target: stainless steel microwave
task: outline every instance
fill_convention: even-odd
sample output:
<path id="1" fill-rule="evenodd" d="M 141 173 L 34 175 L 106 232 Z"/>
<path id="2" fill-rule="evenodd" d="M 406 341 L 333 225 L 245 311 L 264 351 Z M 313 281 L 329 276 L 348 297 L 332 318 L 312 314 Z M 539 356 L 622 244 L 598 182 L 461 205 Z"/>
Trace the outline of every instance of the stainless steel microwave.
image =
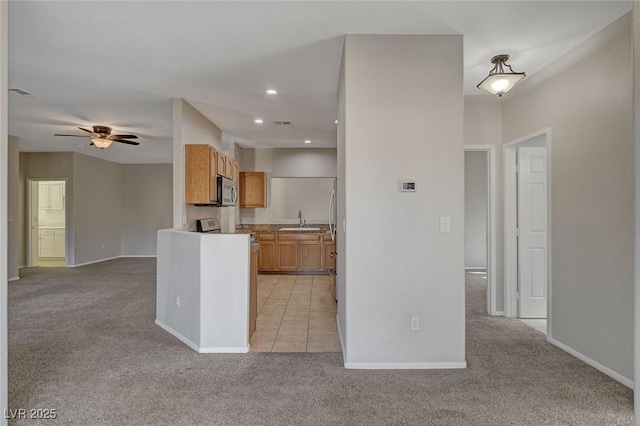
<path id="1" fill-rule="evenodd" d="M 236 183 L 232 180 L 222 176 L 217 176 L 217 197 L 219 206 L 233 206 L 237 205 L 238 198 L 238 194 L 236 186 Z"/>

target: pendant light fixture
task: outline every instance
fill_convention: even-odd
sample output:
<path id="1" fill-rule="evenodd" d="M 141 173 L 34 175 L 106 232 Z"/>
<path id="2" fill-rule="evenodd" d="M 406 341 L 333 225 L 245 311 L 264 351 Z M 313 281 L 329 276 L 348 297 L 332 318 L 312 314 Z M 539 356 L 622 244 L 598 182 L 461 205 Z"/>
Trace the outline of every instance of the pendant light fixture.
<path id="1" fill-rule="evenodd" d="M 527 75 L 523 72 L 517 73 L 512 70 L 511 66 L 505 63 L 509 60 L 509 55 L 504 54 L 494 56 L 491 60 L 495 67 L 490 71 L 488 76 L 481 82 L 477 86 L 478 88 L 501 97 L 510 90 L 522 79 Z M 507 72 L 505 72 L 505 68 L 509 68 Z"/>

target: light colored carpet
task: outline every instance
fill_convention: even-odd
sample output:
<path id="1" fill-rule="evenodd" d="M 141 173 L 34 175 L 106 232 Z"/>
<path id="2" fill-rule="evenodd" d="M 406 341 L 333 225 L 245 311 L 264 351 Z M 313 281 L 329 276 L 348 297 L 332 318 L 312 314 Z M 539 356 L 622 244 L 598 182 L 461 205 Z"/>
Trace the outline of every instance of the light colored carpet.
<path id="1" fill-rule="evenodd" d="M 9 408 L 56 408 L 59 418 L 46 424 L 75 425 L 324 425 L 397 425 L 632 425 L 632 391 L 546 342 L 543 335 L 516 320 L 488 317 L 484 312 L 486 280 L 467 274 L 467 369 L 443 371 L 395 370 L 345 370 L 340 353 L 315 354 L 301 353 L 197 354 L 155 325 L 155 259 L 120 259 L 74 269 L 23 269 L 24 278 L 9 285 Z M 10 424 L 34 424 L 33 420 L 18 420 Z"/>

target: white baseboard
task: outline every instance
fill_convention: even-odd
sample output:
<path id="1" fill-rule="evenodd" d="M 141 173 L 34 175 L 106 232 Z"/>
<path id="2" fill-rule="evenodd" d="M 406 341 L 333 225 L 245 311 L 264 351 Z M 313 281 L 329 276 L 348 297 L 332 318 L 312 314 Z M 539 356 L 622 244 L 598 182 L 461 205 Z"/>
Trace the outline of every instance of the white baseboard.
<path id="1" fill-rule="evenodd" d="M 68 265 L 68 267 L 72 267 L 74 268 L 102 262 L 117 259 L 121 257 L 122 256 L 115 256 L 113 257 L 105 258 L 92 261 L 79 264 L 72 265 Z"/>
<path id="2" fill-rule="evenodd" d="M 559 348 L 572 355 L 594 368 L 607 375 L 615 380 L 632 389 L 634 388 L 634 384 L 632 380 L 630 380 L 616 372 L 601 364 L 581 353 L 558 341 L 548 336 L 547 339 L 550 343 Z"/>
<path id="3" fill-rule="evenodd" d="M 199 353 L 199 346 L 194 343 L 177 331 L 165 324 L 161 320 L 155 319 L 154 323 L 175 337 L 189 347 L 195 351 Z"/>
<path id="4" fill-rule="evenodd" d="M 13 277 L 8 279 L 8 282 L 16 281 L 20 279 L 19 275 L 18 277 Z"/>
<path id="5" fill-rule="evenodd" d="M 22 266 L 18 266 L 18 269 L 22 269 L 28 267 L 25 265 L 20 265 Z"/>
<path id="6" fill-rule="evenodd" d="M 343 363 L 346 358 L 346 350 L 344 341 L 342 333 L 342 329 L 340 323 L 340 319 L 338 315 L 336 315 L 336 319 L 338 332 L 340 345 L 343 356 Z M 346 361 L 345 363 L 345 368 L 346 366 Z"/>
<path id="7" fill-rule="evenodd" d="M 119 257 L 124 258 L 155 258 L 158 256 L 156 255 L 122 255 Z"/>
<path id="8" fill-rule="evenodd" d="M 218 347 L 210 348 L 202 347 L 198 349 L 198 353 L 248 353 L 250 349 L 248 345 L 245 347 Z"/>
<path id="9" fill-rule="evenodd" d="M 345 362 L 345 368 L 352 369 L 462 369 L 467 368 L 466 360 L 461 362 Z"/>
<path id="10" fill-rule="evenodd" d="M 505 316 L 504 311 L 496 311 L 491 314 L 493 316 L 503 316 L 503 317 Z"/>
<path id="11" fill-rule="evenodd" d="M 469 267 L 465 266 L 465 270 L 485 270 L 488 268 L 485 266 L 473 266 Z"/>
<path id="12" fill-rule="evenodd" d="M 189 339 L 180 333 L 159 320 L 155 319 L 154 323 L 175 337 L 186 345 L 190 348 L 199 353 L 248 353 L 250 348 L 249 345 L 242 347 L 200 347 Z"/>

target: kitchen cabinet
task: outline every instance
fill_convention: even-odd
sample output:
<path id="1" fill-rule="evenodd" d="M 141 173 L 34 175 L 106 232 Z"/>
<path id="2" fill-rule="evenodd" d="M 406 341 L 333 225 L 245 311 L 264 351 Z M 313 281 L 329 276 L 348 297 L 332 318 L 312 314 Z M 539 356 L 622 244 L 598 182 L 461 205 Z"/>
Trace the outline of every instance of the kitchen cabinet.
<path id="1" fill-rule="evenodd" d="M 233 180 L 234 176 L 234 165 L 235 161 L 232 157 L 226 156 L 225 171 L 224 176 L 228 178 Z"/>
<path id="2" fill-rule="evenodd" d="M 226 176 L 225 171 L 227 157 L 219 151 L 217 154 L 217 174 L 222 176 Z"/>
<path id="3" fill-rule="evenodd" d="M 239 187 L 240 191 L 239 203 L 240 207 L 262 208 L 267 207 L 267 190 L 266 183 L 267 181 L 265 172 L 239 172 Z"/>
<path id="4" fill-rule="evenodd" d="M 250 292 L 249 323 L 249 338 L 250 340 L 256 329 L 257 309 L 257 280 L 258 266 L 259 248 L 259 244 L 255 243 L 251 244 L 250 267 Z"/>
<path id="5" fill-rule="evenodd" d="M 203 144 L 191 144 L 185 146 L 185 203 L 190 204 L 212 204 L 217 202 L 217 179 L 219 162 L 218 158 L 223 155 L 209 145 Z"/>
<path id="6" fill-rule="evenodd" d="M 294 271 L 298 269 L 298 258 L 299 250 L 297 241 L 283 240 L 280 238 L 278 238 L 277 251 L 277 269 L 280 271 Z"/>
<path id="7" fill-rule="evenodd" d="M 260 249 L 258 253 L 258 269 L 261 271 L 273 271 L 277 270 L 277 250 L 275 234 L 269 233 L 265 233 L 263 234 L 258 234 L 258 241 L 260 245 Z"/>
<path id="8" fill-rule="evenodd" d="M 57 209 L 59 210 L 64 208 L 64 182 L 39 182 L 39 189 L 38 187 L 39 195 L 39 209 Z"/>
<path id="9" fill-rule="evenodd" d="M 317 270 L 321 269 L 321 243 L 319 239 L 316 241 L 300 241 L 299 246 L 300 253 L 300 257 L 299 270 Z"/>
<path id="10" fill-rule="evenodd" d="M 38 257 L 42 258 L 65 257 L 65 229 L 39 229 L 38 235 L 39 239 L 38 250 Z"/>
<path id="11" fill-rule="evenodd" d="M 239 185 L 239 168 L 238 164 L 234 159 L 233 164 L 233 171 L 232 176 L 233 174 L 233 179 L 236 183 L 238 187 Z"/>

